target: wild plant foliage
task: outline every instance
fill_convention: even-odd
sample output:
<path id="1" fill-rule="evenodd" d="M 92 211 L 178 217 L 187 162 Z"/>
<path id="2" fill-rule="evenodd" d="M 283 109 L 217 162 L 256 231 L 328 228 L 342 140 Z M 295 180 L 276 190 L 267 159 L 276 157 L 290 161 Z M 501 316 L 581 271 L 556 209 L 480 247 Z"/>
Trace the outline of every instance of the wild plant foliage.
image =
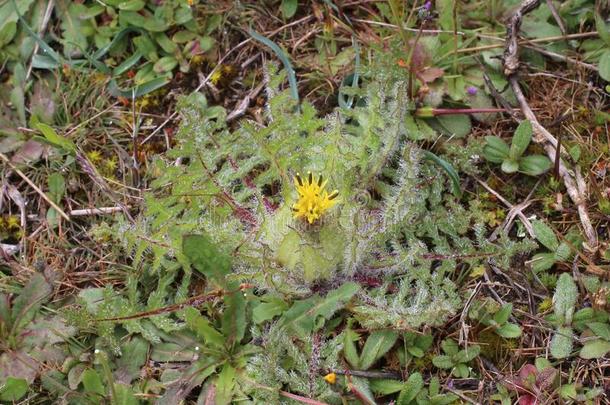
<path id="1" fill-rule="evenodd" d="M 399 329 L 442 324 L 463 302 L 456 284 L 465 270 L 490 258 L 507 267 L 512 256 L 533 248 L 529 242 L 515 242 L 502 235 L 494 245 L 485 238 L 484 214 L 477 203 L 464 206 L 438 160 L 423 158 L 428 152 L 412 140 L 422 138 L 415 134 L 405 82 L 390 71 L 367 77 L 367 86 L 350 92 L 357 102 L 352 109 L 338 109 L 322 119 L 307 101 L 299 105 L 278 87 L 285 76 L 272 65 L 268 67 L 268 101 L 261 121 L 243 120 L 236 128 L 228 127 L 224 108 L 210 105 L 202 94 L 194 93 L 178 102 L 181 121 L 174 148 L 154 162 L 151 172 L 155 175 L 137 223 L 120 222 L 115 231 L 140 273 L 130 276 L 125 295 L 109 289 L 100 292 L 102 303 L 86 316 L 102 318 L 122 317 L 185 301 L 192 293 L 194 277 L 206 279 L 206 292 L 220 287 L 230 295 L 205 305 L 201 315 L 192 310 L 123 320 L 117 330 L 112 322 L 98 323 L 98 334 L 118 354 L 117 331 L 139 334 L 153 345 L 163 345 L 168 335 L 182 328 L 195 333 L 204 348 L 211 343 L 218 362 L 207 366 L 221 369 L 217 382 L 227 391 L 277 401 L 279 389 L 287 384 L 292 392 L 339 403 L 339 396 L 312 375 L 339 365 L 343 338 L 331 338 L 324 325 L 343 322 L 335 314 L 346 306 L 354 321 L 365 327 Z M 448 165 L 472 168 L 471 156 L 461 150 Z M 256 296 L 241 297 L 238 284 L 255 286 Z M 186 235 L 201 235 L 202 245 L 186 245 Z M 235 373 L 246 373 L 249 378 L 242 384 Z M 222 345 L 223 338 L 233 342 L 230 348 Z M 232 333 L 231 323 L 242 332 Z"/>
<path id="2" fill-rule="evenodd" d="M 264 122 L 244 121 L 235 131 L 227 127 L 224 108 L 209 105 L 202 94 L 195 93 L 181 100 L 179 106 L 182 119 L 175 148 L 154 164 L 155 179 L 145 200 L 145 210 L 135 227 L 123 224 L 119 233 L 138 266 L 145 258 L 151 265 L 148 271 L 163 274 L 181 269 L 184 273 L 179 291 L 183 295 L 190 279 L 190 265 L 181 248 L 183 234 L 205 233 L 232 259 L 235 279 L 252 282 L 262 290 L 307 294 L 313 285 L 322 281 L 339 282 L 356 277 L 373 277 L 389 284 L 388 274 L 398 278 L 400 292 L 386 302 L 384 289 L 374 291 L 362 313 L 386 312 L 390 306 L 411 309 L 392 318 L 392 323 L 401 319 L 408 324 L 420 317 L 440 321 L 454 309 L 459 301 L 448 277 L 459 261 L 477 262 L 459 259 L 477 253 L 495 254 L 500 252 L 471 230 L 483 227 L 481 213 L 475 208 L 466 210 L 448 190 L 447 178 L 434 163 L 423 159 L 420 148 L 410 140 L 405 123 L 410 112 L 405 83 L 397 80 L 373 81 L 354 95 L 360 100 L 353 109 L 336 111 L 321 120 L 308 102 L 297 106 L 287 93 L 277 90 L 284 76 L 269 66 L 269 93 L 274 95 L 267 105 Z M 315 182 L 320 174 L 328 183 L 328 189 L 337 189 L 339 203 L 311 224 L 293 216 L 292 208 L 297 200 L 294 177 L 298 174 L 306 181 L 310 171 Z M 435 316 L 431 319 L 426 311 L 433 307 Z"/>

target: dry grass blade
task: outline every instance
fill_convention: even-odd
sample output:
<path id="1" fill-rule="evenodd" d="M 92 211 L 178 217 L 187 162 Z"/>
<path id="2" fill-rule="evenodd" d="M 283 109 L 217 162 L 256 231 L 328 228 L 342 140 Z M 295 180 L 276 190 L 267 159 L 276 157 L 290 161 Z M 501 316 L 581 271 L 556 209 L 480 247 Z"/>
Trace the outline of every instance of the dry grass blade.
<path id="1" fill-rule="evenodd" d="M 0 159 L 2 160 L 13 170 L 44 199 L 52 207 L 65 219 L 70 222 L 70 217 L 56 204 L 35 184 L 20 170 L 13 165 L 10 161 L 7 156 L 0 152 Z"/>

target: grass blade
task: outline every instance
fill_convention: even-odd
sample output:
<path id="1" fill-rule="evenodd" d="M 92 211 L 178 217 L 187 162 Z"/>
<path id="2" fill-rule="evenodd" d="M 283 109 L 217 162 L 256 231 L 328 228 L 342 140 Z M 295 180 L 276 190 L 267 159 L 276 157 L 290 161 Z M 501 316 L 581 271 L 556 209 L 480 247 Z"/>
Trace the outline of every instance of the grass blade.
<path id="1" fill-rule="evenodd" d="M 283 64 L 287 74 L 292 96 L 298 103 L 299 99 L 298 89 L 297 85 L 295 72 L 285 52 L 276 44 L 272 41 L 253 30 L 249 27 L 248 33 L 256 40 L 262 43 L 268 47 L 276 54 Z"/>
<path id="2" fill-rule="evenodd" d="M 452 185 L 452 190 L 453 194 L 457 197 L 461 197 L 461 190 L 459 176 L 458 174 L 451 164 L 444 160 L 439 157 L 430 151 L 424 150 L 423 152 L 425 158 L 432 161 L 441 167 L 446 173 L 449 177 L 451 181 Z"/>

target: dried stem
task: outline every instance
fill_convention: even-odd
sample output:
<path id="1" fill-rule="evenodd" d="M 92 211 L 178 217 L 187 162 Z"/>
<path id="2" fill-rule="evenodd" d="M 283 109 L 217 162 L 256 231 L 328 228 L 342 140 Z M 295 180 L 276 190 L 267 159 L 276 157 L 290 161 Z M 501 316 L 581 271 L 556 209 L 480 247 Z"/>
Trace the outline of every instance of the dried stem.
<path id="1" fill-rule="evenodd" d="M 547 129 L 540 124 L 536 116 L 530 107 L 523 93 L 516 74 L 519 67 L 518 48 L 518 34 L 523 16 L 539 6 L 541 0 L 525 0 L 510 19 L 507 28 L 507 36 L 504 54 L 504 73 L 508 78 L 512 89 L 519 103 L 525 118 L 531 122 L 535 133 L 534 140 L 543 146 L 549 158 L 554 161 L 557 155 L 558 141 Z M 577 208 L 581 223 L 587 240 L 588 248 L 595 252 L 598 246 L 597 234 L 591 223 L 586 206 L 586 186 L 578 169 L 570 170 L 563 161 L 559 159 L 558 170 L 559 174 L 563 181 L 569 196 Z"/>

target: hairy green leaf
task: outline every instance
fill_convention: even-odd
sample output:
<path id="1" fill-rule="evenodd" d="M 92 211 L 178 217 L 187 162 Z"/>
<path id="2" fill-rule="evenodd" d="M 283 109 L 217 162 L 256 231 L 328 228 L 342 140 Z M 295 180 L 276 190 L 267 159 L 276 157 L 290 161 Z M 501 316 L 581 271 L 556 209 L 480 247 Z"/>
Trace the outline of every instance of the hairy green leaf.
<path id="1" fill-rule="evenodd" d="M 530 143 L 533 133 L 532 125 L 529 120 L 525 120 L 520 123 L 515 132 L 513 136 L 510 148 L 509 156 L 513 161 L 518 161 L 525 151 Z"/>
<path id="2" fill-rule="evenodd" d="M 386 330 L 381 331 L 374 331 L 367 339 L 361 354 L 359 364 L 362 369 L 367 370 L 393 347 L 398 338 L 398 334 L 396 331 Z"/>

